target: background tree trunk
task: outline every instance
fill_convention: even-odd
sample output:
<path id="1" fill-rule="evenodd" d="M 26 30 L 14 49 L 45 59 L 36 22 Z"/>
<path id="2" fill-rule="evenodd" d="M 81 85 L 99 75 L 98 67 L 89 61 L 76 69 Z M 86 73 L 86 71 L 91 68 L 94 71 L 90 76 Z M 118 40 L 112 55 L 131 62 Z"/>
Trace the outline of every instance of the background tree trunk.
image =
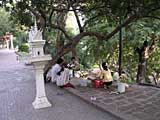
<path id="1" fill-rule="evenodd" d="M 149 53 L 148 54 L 149 51 L 148 42 L 146 41 L 144 41 L 143 46 L 139 49 L 138 47 L 138 51 L 139 55 L 138 53 L 139 57 L 138 67 L 137 74 L 137 83 L 145 83 L 146 68 L 146 61 L 149 56 L 148 57 Z"/>
<path id="2" fill-rule="evenodd" d="M 137 83 L 145 83 L 146 67 L 146 61 L 139 61 L 137 75 Z"/>
<path id="3" fill-rule="evenodd" d="M 56 43 L 56 54 L 59 50 L 60 49 L 64 46 L 64 44 L 63 33 L 60 31 L 57 32 Z"/>
<path id="4" fill-rule="evenodd" d="M 77 60 L 77 53 L 76 48 L 74 48 L 71 50 L 72 56 L 73 58 L 74 56 Z"/>
<path id="5" fill-rule="evenodd" d="M 137 83 L 145 83 L 146 81 L 145 82 L 146 75 L 147 61 L 147 60 L 152 53 L 156 46 L 156 42 L 159 38 L 153 34 L 151 34 L 151 37 L 150 35 L 152 42 L 152 43 L 149 47 L 149 44 L 147 40 L 145 42 L 144 40 L 143 46 L 139 49 L 138 47 L 137 50 L 139 57 L 139 61 L 137 75 Z"/>

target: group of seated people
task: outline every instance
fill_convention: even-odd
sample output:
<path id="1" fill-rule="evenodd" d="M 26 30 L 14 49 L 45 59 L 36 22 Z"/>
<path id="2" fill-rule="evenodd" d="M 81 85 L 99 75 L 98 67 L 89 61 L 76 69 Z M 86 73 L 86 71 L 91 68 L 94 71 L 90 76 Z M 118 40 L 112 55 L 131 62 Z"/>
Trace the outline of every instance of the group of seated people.
<path id="1" fill-rule="evenodd" d="M 47 75 L 47 79 L 48 79 L 52 80 L 50 81 L 57 84 L 56 85 L 60 87 L 64 87 L 68 85 L 72 87 L 72 86 L 69 82 L 70 78 L 74 76 L 74 70 L 76 70 L 80 69 L 80 66 L 75 57 L 72 57 L 70 62 L 68 64 L 61 58 L 58 59 L 55 65 L 53 65 L 51 69 L 49 71 Z"/>
<path id="2" fill-rule="evenodd" d="M 70 62 L 68 64 L 61 58 L 58 59 L 55 65 L 54 64 L 50 70 L 47 75 L 47 79 L 50 78 L 51 80 L 51 82 L 56 83 L 57 86 L 62 87 L 66 86 L 66 85 L 70 84 L 69 81 L 71 77 L 74 77 L 74 70 L 79 70 L 80 68 L 80 66 L 75 57 L 72 57 Z M 110 69 L 108 67 L 106 62 L 103 62 L 102 64 L 102 68 L 98 74 L 97 73 L 96 79 L 100 79 L 102 81 L 103 85 L 104 88 L 108 88 L 112 85 L 113 79 Z"/>

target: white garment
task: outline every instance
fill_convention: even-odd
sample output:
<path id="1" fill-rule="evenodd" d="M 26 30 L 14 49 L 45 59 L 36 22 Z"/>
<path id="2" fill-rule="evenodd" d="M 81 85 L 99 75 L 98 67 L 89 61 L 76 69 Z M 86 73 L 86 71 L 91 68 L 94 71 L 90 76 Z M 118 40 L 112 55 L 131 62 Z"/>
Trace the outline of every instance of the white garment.
<path id="1" fill-rule="evenodd" d="M 60 75 L 57 77 L 56 82 L 57 86 L 62 86 L 68 83 L 69 81 L 69 74 L 70 70 L 66 68 L 64 68 L 64 72 L 63 70 Z"/>
<path id="2" fill-rule="evenodd" d="M 119 80 L 119 73 L 117 72 L 116 71 L 113 75 L 113 79 L 117 81 Z"/>
<path id="3" fill-rule="evenodd" d="M 52 68 L 51 70 L 52 76 L 51 82 L 52 80 L 52 82 L 56 82 L 58 76 L 57 73 L 61 70 L 61 66 L 59 64 L 55 64 Z"/>
<path id="4" fill-rule="evenodd" d="M 50 69 L 47 74 L 46 77 L 52 77 L 52 71 L 51 70 L 53 69 Z"/>

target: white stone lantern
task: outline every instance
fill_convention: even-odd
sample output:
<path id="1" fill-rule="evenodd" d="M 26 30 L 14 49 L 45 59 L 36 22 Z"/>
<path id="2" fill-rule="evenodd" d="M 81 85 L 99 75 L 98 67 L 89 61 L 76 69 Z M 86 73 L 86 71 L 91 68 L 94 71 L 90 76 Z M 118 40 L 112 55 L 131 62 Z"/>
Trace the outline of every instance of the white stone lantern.
<path id="1" fill-rule="evenodd" d="M 34 34 L 33 39 L 32 41 L 29 41 L 29 44 L 32 49 L 31 50 L 31 55 L 29 59 L 29 62 L 33 64 L 35 71 L 36 87 L 36 97 L 33 103 L 32 104 L 35 109 L 38 109 L 47 107 L 51 107 L 51 103 L 48 100 L 46 96 L 44 82 L 44 78 L 43 74 L 44 72 L 43 70 L 48 61 L 51 60 L 51 56 L 49 55 L 44 55 L 43 47 L 45 43 L 45 40 L 42 39 L 42 32 L 43 31 L 39 30 Z"/>

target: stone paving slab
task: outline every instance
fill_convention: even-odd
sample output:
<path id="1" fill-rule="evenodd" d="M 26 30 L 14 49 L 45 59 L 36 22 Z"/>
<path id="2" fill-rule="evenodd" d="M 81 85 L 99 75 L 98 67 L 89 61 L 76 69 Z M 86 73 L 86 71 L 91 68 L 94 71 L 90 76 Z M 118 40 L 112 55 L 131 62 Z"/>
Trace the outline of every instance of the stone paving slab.
<path id="1" fill-rule="evenodd" d="M 121 94 L 110 94 L 110 92 L 101 88 L 82 87 L 78 86 L 77 85 L 76 89 L 70 88 L 66 88 L 68 91 L 77 96 L 81 98 L 87 102 L 94 105 L 95 106 L 100 108 L 107 112 L 108 112 L 118 117 L 123 120 L 160 120 L 159 116 L 160 114 L 160 89 L 152 87 L 135 85 L 131 85 L 126 91 L 125 93 Z M 91 100 L 92 95 L 93 96 L 97 97 L 95 101 Z"/>

